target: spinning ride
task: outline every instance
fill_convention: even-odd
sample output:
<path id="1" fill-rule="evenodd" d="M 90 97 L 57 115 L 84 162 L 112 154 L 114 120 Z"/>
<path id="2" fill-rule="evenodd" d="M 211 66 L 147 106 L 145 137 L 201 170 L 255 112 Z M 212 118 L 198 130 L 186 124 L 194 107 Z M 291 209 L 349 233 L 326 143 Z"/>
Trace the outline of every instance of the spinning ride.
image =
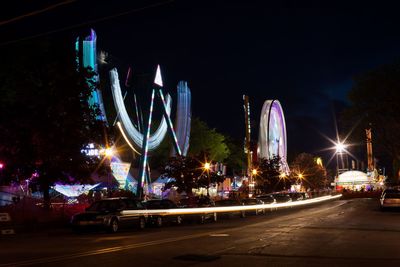
<path id="1" fill-rule="evenodd" d="M 286 127 L 284 115 L 282 107 L 278 100 L 266 100 L 263 106 L 260 119 L 260 123 L 258 145 L 258 151 L 257 149 L 258 158 L 264 158 L 268 160 L 278 155 L 281 159 L 282 171 L 288 174 L 289 170 L 286 158 L 287 158 L 287 146 Z"/>

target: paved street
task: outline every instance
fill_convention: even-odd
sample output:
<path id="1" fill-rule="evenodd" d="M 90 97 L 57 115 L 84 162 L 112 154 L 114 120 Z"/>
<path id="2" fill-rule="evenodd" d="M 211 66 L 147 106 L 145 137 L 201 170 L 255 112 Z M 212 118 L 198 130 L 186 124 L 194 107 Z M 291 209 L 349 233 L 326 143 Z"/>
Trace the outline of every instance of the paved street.
<path id="1" fill-rule="evenodd" d="M 89 233 L 78 235 L 67 232 L 62 233 L 34 234 L 23 236 L 8 237 L 0 239 L 0 266 L 153 266 L 399 266 L 400 262 L 400 212 L 379 212 L 377 200 L 367 199 L 357 199 L 353 200 L 338 200 L 300 209 L 293 209 L 270 213 L 265 216 L 249 216 L 245 219 L 237 218 L 221 220 L 203 225 L 168 226 L 160 229 L 128 230 L 114 235 L 102 233 Z"/>

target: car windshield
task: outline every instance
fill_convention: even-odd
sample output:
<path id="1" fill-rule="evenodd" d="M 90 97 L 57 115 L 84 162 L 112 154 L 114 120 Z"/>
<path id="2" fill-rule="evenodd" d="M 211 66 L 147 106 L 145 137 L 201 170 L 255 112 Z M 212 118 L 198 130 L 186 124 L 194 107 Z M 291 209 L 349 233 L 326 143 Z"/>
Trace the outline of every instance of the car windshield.
<path id="1" fill-rule="evenodd" d="M 386 199 L 400 199 L 400 193 L 386 193 L 384 197 Z"/>
<path id="2" fill-rule="evenodd" d="M 255 199 L 244 199 L 243 202 L 245 205 L 253 205 L 257 204 L 257 200 Z"/>
<path id="3" fill-rule="evenodd" d="M 145 204 L 145 206 L 149 209 L 160 209 L 161 207 L 161 201 L 157 201 L 157 200 L 155 201 L 147 201 Z"/>
<path id="4" fill-rule="evenodd" d="M 240 205 L 234 200 L 220 200 L 222 201 L 218 201 L 214 204 L 217 206 L 231 206 Z"/>
<path id="5" fill-rule="evenodd" d="M 119 206 L 117 201 L 109 200 L 103 200 L 101 201 L 97 201 L 95 202 L 86 209 L 88 211 L 113 211 L 117 209 L 118 209 Z"/>
<path id="6" fill-rule="evenodd" d="M 273 195 L 273 197 L 278 198 L 287 198 L 288 196 L 289 195 L 281 194 L 277 194 Z"/>

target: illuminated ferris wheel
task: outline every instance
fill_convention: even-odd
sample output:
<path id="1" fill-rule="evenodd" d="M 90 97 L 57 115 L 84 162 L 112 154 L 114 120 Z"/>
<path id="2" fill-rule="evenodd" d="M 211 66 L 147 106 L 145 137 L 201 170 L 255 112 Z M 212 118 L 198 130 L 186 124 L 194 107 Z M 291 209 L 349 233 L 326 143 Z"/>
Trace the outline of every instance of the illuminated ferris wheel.
<path id="1" fill-rule="evenodd" d="M 271 159 L 275 156 L 279 156 L 282 161 L 282 170 L 287 173 L 289 172 L 288 164 L 286 160 L 287 156 L 287 143 L 286 128 L 285 119 L 282 107 L 278 100 L 268 100 L 264 102 L 261 114 L 260 121 L 259 137 L 258 144 L 258 148 L 257 153 L 259 158 Z"/>

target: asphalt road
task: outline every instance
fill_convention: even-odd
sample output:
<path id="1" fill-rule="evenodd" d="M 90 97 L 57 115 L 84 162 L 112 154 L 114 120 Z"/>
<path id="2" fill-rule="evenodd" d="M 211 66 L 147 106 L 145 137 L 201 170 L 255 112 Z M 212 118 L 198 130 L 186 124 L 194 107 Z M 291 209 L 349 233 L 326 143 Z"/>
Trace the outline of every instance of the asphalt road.
<path id="1" fill-rule="evenodd" d="M 400 211 L 379 212 L 377 200 L 367 199 L 357 199 L 355 200 L 337 200 L 304 208 L 290 209 L 263 215 L 221 220 L 203 225 L 168 226 L 160 229 L 151 228 L 143 231 L 129 230 L 117 234 L 91 233 L 77 235 L 69 232 L 38 234 L 0 238 L 0 266 L 139 266 L 299 266 L 400 266 Z"/>

